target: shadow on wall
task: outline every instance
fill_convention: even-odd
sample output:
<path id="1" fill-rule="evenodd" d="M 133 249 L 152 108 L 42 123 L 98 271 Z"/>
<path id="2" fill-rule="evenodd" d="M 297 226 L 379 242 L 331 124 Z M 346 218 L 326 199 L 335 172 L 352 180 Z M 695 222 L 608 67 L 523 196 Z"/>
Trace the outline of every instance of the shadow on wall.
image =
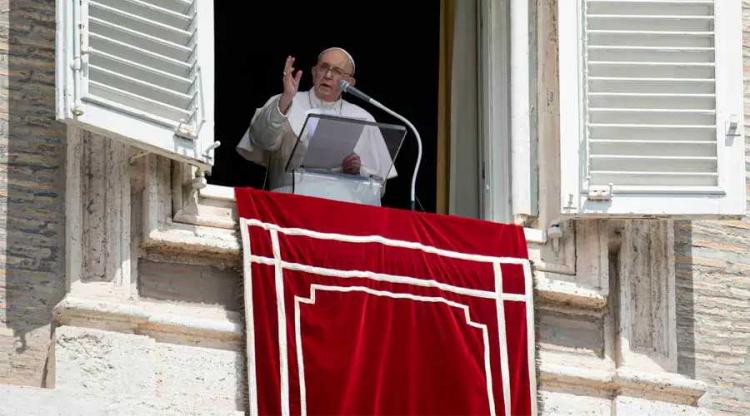
<path id="1" fill-rule="evenodd" d="M 65 126 L 55 120 L 55 1 L 14 0 L 3 4 L 6 9 L 0 11 L 0 33 L 7 48 L 0 61 L 5 70 L 0 79 L 6 81 L 0 90 L 3 110 L 0 119 L 0 141 L 5 160 L 0 166 L 0 187 L 4 187 L 6 193 L 0 205 L 0 242 L 3 246 L 4 259 L 0 276 L 0 320 L 5 328 L 0 327 L 0 383 L 35 385 L 44 385 L 45 364 L 49 350 L 51 311 L 64 295 L 65 216 L 64 211 L 65 167 Z"/>
<path id="2" fill-rule="evenodd" d="M 694 326 L 695 318 L 694 304 L 695 300 L 693 270 L 693 229 L 691 221 L 675 221 L 674 225 L 675 245 L 675 279 L 677 331 L 678 373 L 695 379 L 695 330 Z"/>

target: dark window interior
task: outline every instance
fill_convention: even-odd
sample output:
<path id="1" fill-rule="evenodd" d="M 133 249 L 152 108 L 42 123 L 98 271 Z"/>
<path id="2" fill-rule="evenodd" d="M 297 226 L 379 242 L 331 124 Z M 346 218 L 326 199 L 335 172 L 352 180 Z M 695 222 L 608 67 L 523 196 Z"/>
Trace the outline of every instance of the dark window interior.
<path id="1" fill-rule="evenodd" d="M 423 158 L 417 185 L 417 197 L 426 211 L 435 212 L 435 172 L 437 123 L 440 1 L 410 2 L 387 0 L 363 3 L 333 0 L 325 2 L 215 2 L 216 62 L 216 139 L 223 143 L 216 151 L 216 163 L 208 182 L 219 185 L 262 187 L 265 169 L 248 162 L 236 153 L 235 147 L 245 130 L 256 108 L 262 106 L 270 96 L 281 93 L 281 75 L 285 57 L 290 54 L 297 58 L 295 66 L 304 71 L 301 92 L 311 87 L 310 68 L 315 64 L 318 52 L 330 46 L 341 46 L 353 54 L 357 67 L 357 87 L 410 120 L 419 130 L 424 146 Z M 397 161 L 398 177 L 388 181 L 384 206 L 408 208 L 409 190 L 417 149 L 413 135 L 409 132 Z M 402 124 L 389 115 L 350 96 L 344 96 L 347 100 L 361 106 L 372 113 L 377 121 Z"/>

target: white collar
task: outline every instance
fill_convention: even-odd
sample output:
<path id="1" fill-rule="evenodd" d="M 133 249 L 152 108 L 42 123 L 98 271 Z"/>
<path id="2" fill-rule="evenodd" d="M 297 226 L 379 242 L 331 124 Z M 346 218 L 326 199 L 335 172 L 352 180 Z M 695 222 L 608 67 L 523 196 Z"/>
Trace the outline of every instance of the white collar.
<path id="1" fill-rule="evenodd" d="M 315 93 L 313 88 L 308 91 L 309 105 L 313 108 L 319 108 L 338 111 L 340 113 L 342 112 L 343 104 L 343 99 L 339 98 L 339 99 L 333 102 L 324 101 L 319 99 Z"/>

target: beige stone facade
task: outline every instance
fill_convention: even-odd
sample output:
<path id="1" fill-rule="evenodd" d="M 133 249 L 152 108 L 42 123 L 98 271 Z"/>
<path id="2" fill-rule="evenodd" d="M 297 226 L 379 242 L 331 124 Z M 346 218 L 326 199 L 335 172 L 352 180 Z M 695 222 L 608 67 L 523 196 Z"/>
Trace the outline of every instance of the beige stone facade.
<path id="1" fill-rule="evenodd" d="M 2 68 L 0 134 L 2 165 L 0 172 L 2 231 L 2 255 L 0 285 L 0 322 L 0 377 L 3 383 L 40 386 L 44 384 L 46 358 L 49 352 L 52 309 L 65 295 L 64 267 L 65 253 L 65 125 L 55 122 L 55 15 L 53 2 L 16 2 L 2 1 L 0 5 L 0 41 L 2 45 L 0 64 Z"/>
<path id="2" fill-rule="evenodd" d="M 110 139 L 69 128 L 55 120 L 55 2 L 50 0 L 0 0 L 0 191 L 0 365 L 0 415 L 156 414 L 243 414 L 247 408 L 239 243 L 231 193 L 213 186 L 198 191 L 191 185 L 192 175 L 184 166 L 153 155 L 146 155 Z M 750 414 L 750 217 L 730 221 L 596 220 L 562 222 L 562 238 L 529 241 L 535 271 L 539 394 L 541 415 L 583 415 Z M 555 2 L 539 0 L 535 9 L 537 26 L 538 113 L 540 149 L 549 153 L 559 139 L 556 131 Z M 746 80 L 750 75 L 750 0 L 744 2 Z M 555 186 L 541 178 L 541 188 Z"/>

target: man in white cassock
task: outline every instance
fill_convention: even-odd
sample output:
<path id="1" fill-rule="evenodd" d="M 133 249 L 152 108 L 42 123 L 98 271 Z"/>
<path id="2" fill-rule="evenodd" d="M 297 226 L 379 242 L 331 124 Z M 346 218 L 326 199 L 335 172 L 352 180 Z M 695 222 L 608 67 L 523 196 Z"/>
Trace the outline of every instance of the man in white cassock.
<path id="1" fill-rule="evenodd" d="M 257 109 L 247 130 L 237 147 L 238 153 L 248 160 L 267 168 L 268 186 L 270 190 L 280 190 L 289 189 L 293 179 L 291 174 L 285 171 L 286 163 L 293 151 L 296 142 L 308 114 L 312 113 L 325 114 L 359 119 L 374 122 L 373 116 L 364 109 L 342 99 L 339 81 L 343 79 L 352 85 L 356 82 L 354 78 L 355 64 L 350 54 L 341 48 L 334 47 L 325 50 L 319 54 L 317 64 L 312 67 L 313 89 L 302 92 L 298 91 L 302 70 L 295 70 L 294 65 L 295 57 L 287 56 L 282 76 L 283 84 L 283 92 L 270 98 L 263 107 Z M 398 175 L 392 164 L 391 157 L 381 133 L 378 128 L 365 128 L 352 153 L 341 161 L 341 170 L 345 173 L 377 178 L 384 181 Z"/>

